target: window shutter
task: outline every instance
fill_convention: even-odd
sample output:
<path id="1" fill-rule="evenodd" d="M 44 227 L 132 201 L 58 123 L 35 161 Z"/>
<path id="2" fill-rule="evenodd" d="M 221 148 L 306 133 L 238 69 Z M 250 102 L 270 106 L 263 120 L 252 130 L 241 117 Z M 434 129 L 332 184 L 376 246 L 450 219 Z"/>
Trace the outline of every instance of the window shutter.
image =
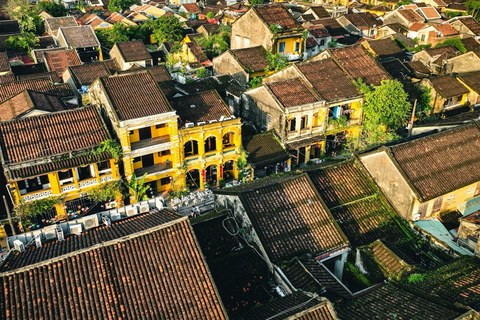
<path id="1" fill-rule="evenodd" d="M 420 214 L 420 219 L 424 218 L 426 216 L 428 205 L 428 201 L 427 203 L 421 204 L 418 210 L 418 214 Z"/>
<path id="2" fill-rule="evenodd" d="M 433 205 L 432 212 L 433 213 L 435 213 L 441 210 L 441 208 L 443 201 L 443 197 L 440 197 L 436 199 Z"/>

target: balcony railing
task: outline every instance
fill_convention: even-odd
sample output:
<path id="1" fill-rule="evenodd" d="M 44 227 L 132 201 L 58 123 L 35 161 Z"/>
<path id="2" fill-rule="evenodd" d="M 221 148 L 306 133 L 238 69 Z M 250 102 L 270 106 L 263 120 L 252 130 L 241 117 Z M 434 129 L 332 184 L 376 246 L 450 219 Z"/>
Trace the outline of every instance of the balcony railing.
<path id="1" fill-rule="evenodd" d="M 135 142 L 131 143 L 131 149 L 134 150 L 146 148 L 170 142 L 170 136 L 168 135 L 163 135 L 165 136 L 161 136 L 153 138 L 142 140 Z"/>
<path id="2" fill-rule="evenodd" d="M 51 189 L 46 189 L 32 193 L 27 194 L 23 196 L 22 197 L 22 198 L 25 202 L 42 199 L 45 198 L 52 196 L 53 194 Z"/>
<path id="3" fill-rule="evenodd" d="M 138 177 L 142 177 L 145 173 L 150 174 L 151 174 L 159 172 L 173 168 L 172 167 L 172 163 L 170 162 L 163 162 L 165 163 L 160 163 L 150 166 L 137 169 L 134 170 L 136 176 Z"/>
<path id="4" fill-rule="evenodd" d="M 298 136 L 298 132 L 296 131 L 290 131 L 292 132 L 287 132 L 287 139 L 296 137 Z"/>
<path id="5" fill-rule="evenodd" d="M 98 184 L 97 177 L 82 181 L 78 182 L 79 188 L 84 188 L 90 186 L 92 186 Z"/>
<path id="6" fill-rule="evenodd" d="M 313 126 L 312 129 L 312 133 L 317 133 L 323 131 L 323 125 L 319 125 L 317 126 Z"/>
<path id="7" fill-rule="evenodd" d="M 61 186 L 61 190 L 63 194 L 64 193 L 75 190 L 77 189 L 75 183 L 70 183 L 72 184 L 69 184 Z"/>

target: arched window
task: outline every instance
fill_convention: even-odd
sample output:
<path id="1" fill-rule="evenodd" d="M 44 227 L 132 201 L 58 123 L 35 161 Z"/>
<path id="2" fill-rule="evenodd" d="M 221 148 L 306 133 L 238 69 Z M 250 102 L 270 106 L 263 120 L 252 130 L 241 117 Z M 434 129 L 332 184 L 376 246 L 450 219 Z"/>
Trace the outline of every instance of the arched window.
<path id="1" fill-rule="evenodd" d="M 303 116 L 301 119 L 300 129 L 302 130 L 306 128 L 307 128 L 308 120 L 308 116 Z"/>
<path id="2" fill-rule="evenodd" d="M 184 153 L 185 157 L 194 156 L 194 155 L 198 155 L 198 142 L 195 140 L 190 140 L 184 144 Z"/>
<path id="3" fill-rule="evenodd" d="M 216 137 L 212 136 L 211 136 L 207 138 L 204 143 L 205 148 L 205 152 L 209 152 L 217 150 L 216 149 Z"/>
<path id="4" fill-rule="evenodd" d="M 226 148 L 233 147 L 234 145 L 234 133 L 232 132 L 227 132 L 223 137 L 223 147 Z"/>
<path id="5" fill-rule="evenodd" d="M 296 129 L 296 118 L 293 118 L 289 120 L 289 131 L 295 131 Z"/>

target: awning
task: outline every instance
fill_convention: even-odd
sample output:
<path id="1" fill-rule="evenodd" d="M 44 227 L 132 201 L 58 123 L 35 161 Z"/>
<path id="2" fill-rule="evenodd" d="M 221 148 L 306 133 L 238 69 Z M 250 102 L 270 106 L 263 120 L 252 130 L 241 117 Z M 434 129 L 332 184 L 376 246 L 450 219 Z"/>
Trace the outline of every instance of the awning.
<path id="1" fill-rule="evenodd" d="M 314 136 L 307 138 L 306 138 L 299 140 L 294 141 L 287 143 L 287 146 L 291 149 L 297 149 L 302 147 L 309 146 L 313 144 L 321 142 L 325 140 L 325 137 L 322 135 L 316 135 L 318 136 Z"/>

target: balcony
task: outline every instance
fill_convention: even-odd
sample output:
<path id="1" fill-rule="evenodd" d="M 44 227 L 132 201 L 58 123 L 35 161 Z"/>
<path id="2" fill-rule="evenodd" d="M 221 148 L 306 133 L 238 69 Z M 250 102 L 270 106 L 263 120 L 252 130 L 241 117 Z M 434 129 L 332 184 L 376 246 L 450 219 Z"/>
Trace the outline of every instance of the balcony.
<path id="1" fill-rule="evenodd" d="M 80 189 L 83 188 L 91 186 L 98 184 L 97 178 L 95 177 L 90 179 L 81 181 L 78 184 Z"/>
<path id="2" fill-rule="evenodd" d="M 135 142 L 131 143 L 131 150 L 135 150 L 147 148 L 156 146 L 162 144 L 171 142 L 170 141 L 170 136 L 168 135 L 163 135 L 165 136 L 161 136 L 153 138 L 142 140 Z"/>
<path id="3" fill-rule="evenodd" d="M 66 193 L 72 191 L 77 190 L 75 183 L 70 183 L 72 184 L 68 184 L 61 186 L 61 191 L 62 193 Z"/>
<path id="4" fill-rule="evenodd" d="M 134 170 L 136 176 L 138 177 L 142 177 L 145 173 L 148 175 L 156 173 L 162 171 L 167 170 L 172 168 L 172 163 L 170 162 L 163 162 L 165 163 L 160 163 L 150 166 L 137 169 Z"/>
<path id="5" fill-rule="evenodd" d="M 43 190 L 42 190 L 22 195 L 22 200 L 26 201 L 25 202 L 42 199 L 44 198 L 51 197 L 53 194 L 51 189 L 45 189 Z"/>
<path id="6" fill-rule="evenodd" d="M 323 125 L 319 125 L 317 126 L 313 126 L 312 129 L 312 133 L 318 133 L 323 131 Z"/>
<path id="7" fill-rule="evenodd" d="M 293 61 L 300 60 L 301 56 L 301 54 L 287 53 L 282 53 L 284 54 L 280 54 L 280 56 L 285 58 L 289 61 Z"/>
<path id="8" fill-rule="evenodd" d="M 298 132 L 296 131 L 290 131 L 292 132 L 287 132 L 287 139 L 294 138 L 298 136 Z"/>
<path id="9" fill-rule="evenodd" d="M 308 128 L 304 128 L 306 129 L 301 129 L 300 132 L 300 136 L 303 135 L 309 134 L 310 133 L 310 129 Z"/>

